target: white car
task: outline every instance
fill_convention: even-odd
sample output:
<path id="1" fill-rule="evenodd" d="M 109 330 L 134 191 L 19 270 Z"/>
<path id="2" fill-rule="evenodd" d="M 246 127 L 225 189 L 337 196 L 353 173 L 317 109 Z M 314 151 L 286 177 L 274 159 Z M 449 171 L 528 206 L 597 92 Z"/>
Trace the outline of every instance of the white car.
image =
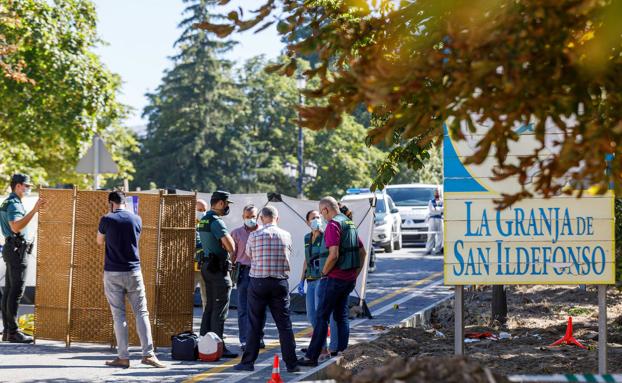
<path id="1" fill-rule="evenodd" d="M 399 210 L 401 217 L 401 230 L 403 241 L 408 243 L 425 244 L 428 236 L 428 224 L 426 220 L 428 213 L 428 202 L 434 198 L 434 191 L 438 190 L 442 193 L 442 189 L 439 185 L 427 184 L 404 184 L 400 185 L 387 185 L 384 190 L 393 200 Z"/>
<path id="2" fill-rule="evenodd" d="M 393 252 L 393 250 L 398 250 L 402 248 L 401 219 L 399 211 L 390 196 L 383 192 L 372 193 L 369 189 L 347 189 L 347 195 L 342 198 L 341 202 L 347 205 L 347 201 L 366 199 L 373 200 L 376 196 L 376 204 L 374 222 L 374 227 L 372 235 L 372 243 L 374 247 L 378 247 L 383 249 L 387 252 Z"/>

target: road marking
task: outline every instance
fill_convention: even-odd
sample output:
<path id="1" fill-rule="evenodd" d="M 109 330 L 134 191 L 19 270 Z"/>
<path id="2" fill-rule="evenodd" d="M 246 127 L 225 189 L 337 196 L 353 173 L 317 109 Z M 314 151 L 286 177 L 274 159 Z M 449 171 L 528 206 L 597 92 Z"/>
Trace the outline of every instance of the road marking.
<path id="1" fill-rule="evenodd" d="M 403 303 L 414 298 L 425 294 L 426 292 L 443 283 L 442 278 L 425 287 L 402 298 L 396 302 Z M 269 357 L 256 365 L 255 371 L 251 374 L 254 374 L 267 368 L 272 366 L 272 357 Z M 311 371 L 318 369 L 323 366 L 324 367 L 334 358 L 323 363 L 309 371 L 305 371 L 303 374 L 298 376 L 290 382 L 296 382 L 310 375 Z M 394 302 L 390 302 L 390 303 L 372 312 L 372 316 L 377 316 L 382 314 L 389 310 L 393 309 Z M 241 375 L 236 375 L 225 380 L 221 383 L 236 383 L 245 379 L 247 375 L 239 376 Z M 370 319 L 364 318 L 351 322 L 350 327 L 352 328 L 357 326 L 364 322 L 368 321 Z M 260 367 L 256 368 L 258 364 Z"/>
<path id="2" fill-rule="evenodd" d="M 191 383 L 200 381 L 222 372 L 232 367 L 240 362 L 241 356 L 226 362 L 219 366 L 211 368 L 202 373 L 190 377 L 182 382 L 186 383 Z M 396 291 L 379 298 L 369 303 L 370 308 L 375 306 L 404 292 L 426 283 L 443 274 L 443 271 L 432 274 L 422 279 Z M 267 352 L 280 346 L 279 341 L 273 341 L 266 344 L 265 349 L 261 350 L 258 357 Z M 307 336 L 312 332 L 312 327 L 310 326 L 294 334 L 296 339 Z M 379 315 L 387 311 L 393 307 L 393 303 L 383 307 L 376 312 L 371 315 Z M 368 319 L 359 319 L 351 323 L 350 327 L 354 327 Z M 253 374 L 269 366 L 269 365 L 255 364 L 261 368 L 255 368 Z M 439 280 L 427 287 L 440 284 L 443 280 Z M 407 300 L 411 299 L 414 293 L 409 295 Z M 398 304 L 402 302 L 404 298 L 401 299 Z"/>

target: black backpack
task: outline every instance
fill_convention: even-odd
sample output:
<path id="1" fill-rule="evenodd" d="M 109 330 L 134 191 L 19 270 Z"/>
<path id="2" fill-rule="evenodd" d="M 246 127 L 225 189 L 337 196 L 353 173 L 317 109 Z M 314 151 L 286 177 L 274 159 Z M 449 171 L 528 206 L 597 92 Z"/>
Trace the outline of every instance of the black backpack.
<path id="1" fill-rule="evenodd" d="M 191 361 L 196 361 L 198 358 L 198 335 L 191 331 L 187 331 L 176 335 L 171 336 L 171 344 L 172 346 L 171 351 L 173 360 Z"/>

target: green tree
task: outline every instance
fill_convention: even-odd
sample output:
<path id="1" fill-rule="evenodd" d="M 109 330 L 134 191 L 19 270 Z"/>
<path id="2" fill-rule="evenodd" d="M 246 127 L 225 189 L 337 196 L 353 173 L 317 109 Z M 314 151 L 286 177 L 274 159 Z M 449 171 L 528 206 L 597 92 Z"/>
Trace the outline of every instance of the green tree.
<path id="1" fill-rule="evenodd" d="M 0 187 L 6 187 L 11 172 L 19 170 L 33 173 L 36 182 L 87 184 L 87 177 L 77 175 L 74 169 L 80 155 L 84 153 L 94 134 L 98 133 L 104 137 L 115 136 L 121 139 L 112 146 L 113 156 L 121 160 L 124 154 L 136 144 L 132 137 L 118 122 L 125 114 L 125 108 L 115 99 L 120 87 L 120 79 L 105 68 L 93 50 L 97 43 L 95 6 L 88 0 L 24 0 L 16 1 L 0 0 L 0 74 L 0 131 L 2 155 L 0 159 Z M 120 161 L 120 175 L 126 177 L 131 170 L 131 163 Z"/>
<path id="2" fill-rule="evenodd" d="M 488 131 L 481 137 L 477 151 L 470 160 L 478 164 L 490 155 L 496 158 L 500 177 L 516 176 L 526 181 L 527 169 L 534 164 L 541 168 L 535 184 L 539 193 L 549 197 L 560 191 L 559 178 L 571 176 L 604 191 L 612 180 L 618 192 L 622 189 L 622 73 L 622 1 L 558 0 L 502 0 L 446 1 L 428 0 L 406 1 L 379 0 L 370 2 L 357 0 L 309 1 L 269 0 L 248 20 L 234 10 L 228 23 L 200 26 L 223 36 L 279 20 L 278 31 L 286 37 L 295 36 L 297 30 L 312 29 L 309 37 L 301 41 L 288 38 L 287 52 L 292 61 L 272 68 L 289 77 L 297 70 L 297 58 L 318 52 L 320 62 L 314 70 L 305 71 L 308 78 L 319 78 L 317 88 L 306 95 L 327 100 L 325 105 L 309 105 L 302 110 L 302 124 L 313 129 L 337 127 L 344 112 L 350 113 L 363 102 L 369 111 L 385 116 L 383 124 L 367 132 L 369 144 L 394 143 L 392 154 L 380 169 L 376 184 L 381 185 L 389 181 L 399 169 L 395 163 L 403 162 L 412 167 L 421 166 L 431 145 L 440 145 L 444 122 L 448 123 L 452 134 L 459 138 L 476 123 L 490 122 Z M 520 159 L 517 167 L 507 161 L 509 142 L 518 140 L 514 126 L 534 122 L 536 138 L 544 145 L 546 124 L 553 124 L 565 134 L 559 136 L 558 152 L 543 161 L 538 150 Z M 517 190 L 517 195 L 506 198 L 506 204 L 531 195 L 527 190 Z M 615 155 L 610 174 L 605 172 L 605 156 Z"/>
<path id="3" fill-rule="evenodd" d="M 151 181 L 162 187 L 173 187 L 210 191 L 219 188 L 235 191 L 240 188 L 240 178 L 237 172 L 244 157 L 243 146 L 240 141 L 241 133 L 234 122 L 241 103 L 241 94 L 231 76 L 231 63 L 219 56 L 231 48 L 234 43 L 213 38 L 211 33 L 193 28 L 194 24 L 220 18 L 208 11 L 217 0 L 184 0 L 188 5 L 183 13 L 188 16 L 178 25 L 183 31 L 176 44 L 179 48 L 179 54 L 173 58 L 173 68 L 165 73 L 161 84 L 154 93 L 148 94 L 149 102 L 143 113 L 148 119 L 147 133 L 142 143 L 142 153 L 134 158 L 138 169 L 135 184 L 146 188 Z"/>
<path id="4" fill-rule="evenodd" d="M 326 195 L 331 195 L 338 199 L 345 194 L 346 188 L 371 185 L 375 168 L 382 158 L 382 152 L 376 148 L 367 148 L 364 139 L 366 128 L 357 122 L 353 116 L 346 115 L 342 118 L 339 126 L 335 129 L 313 132 L 313 146 L 307 151 L 310 157 L 318 166 L 318 172 L 317 179 L 308 185 L 307 195 L 311 198 L 318 199 Z"/>

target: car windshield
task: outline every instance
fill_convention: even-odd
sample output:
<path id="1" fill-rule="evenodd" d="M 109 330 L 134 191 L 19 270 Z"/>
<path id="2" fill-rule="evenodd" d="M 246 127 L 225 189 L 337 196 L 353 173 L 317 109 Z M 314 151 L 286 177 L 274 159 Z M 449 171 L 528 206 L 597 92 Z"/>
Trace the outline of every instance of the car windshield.
<path id="1" fill-rule="evenodd" d="M 391 197 L 397 206 L 427 206 L 429 201 L 434 198 L 434 194 L 435 188 L 387 188 L 386 191 Z"/>
<path id="2" fill-rule="evenodd" d="M 375 212 L 378 213 L 384 213 L 386 212 L 386 208 L 385 203 L 383 199 L 378 198 L 376 202 L 376 207 Z"/>

